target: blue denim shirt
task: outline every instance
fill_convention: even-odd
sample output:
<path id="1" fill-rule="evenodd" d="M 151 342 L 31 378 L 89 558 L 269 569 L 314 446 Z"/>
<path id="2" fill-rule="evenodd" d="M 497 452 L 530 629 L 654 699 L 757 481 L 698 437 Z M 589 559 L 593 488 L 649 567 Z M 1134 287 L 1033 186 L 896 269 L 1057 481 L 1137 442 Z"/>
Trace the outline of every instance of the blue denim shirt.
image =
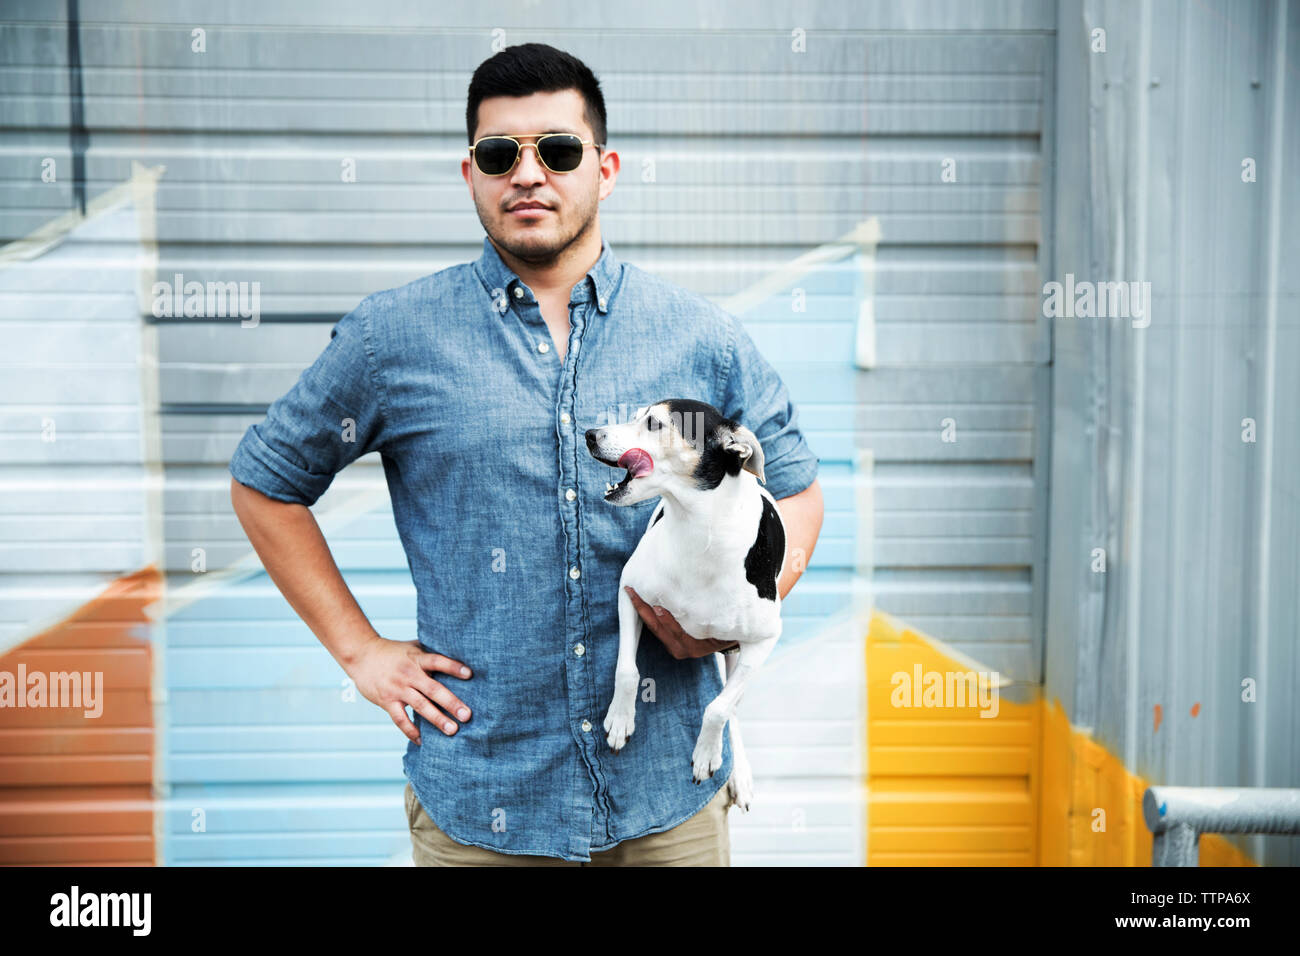
<path id="1" fill-rule="evenodd" d="M 767 487 L 776 499 L 799 493 L 816 478 L 818 461 L 802 435 L 785 386 L 737 319 L 702 297 L 619 260 L 607 242 L 589 274 L 571 290 L 568 349 L 561 363 L 533 291 L 510 270 L 485 236 L 480 258 L 367 297 L 336 323 L 323 353 L 244 435 L 229 465 L 235 479 L 275 499 L 312 505 L 345 465 L 371 450 L 380 452 L 397 526 L 417 590 L 419 643 L 471 666 L 469 680 L 435 672 L 473 711 L 450 738 L 415 714 L 423 745 L 408 742 L 403 771 L 433 822 L 455 841 L 510 854 L 533 854 L 582 861 L 625 840 L 673 828 L 700 810 L 726 782 L 733 766 L 728 734 L 721 769 L 705 784 L 693 784 L 690 764 L 704 709 L 722 688 L 715 656 L 676 661 L 647 627 L 636 656 L 642 682 L 633 737 L 617 756 L 606 745 L 602 724 L 613 693 L 618 641 L 617 594 L 621 569 L 638 543 L 658 498 L 621 508 L 602 501 L 606 482 L 619 476 L 585 450 L 585 429 L 631 418 L 640 405 L 681 396 L 709 402 L 755 431 L 763 446 Z"/>

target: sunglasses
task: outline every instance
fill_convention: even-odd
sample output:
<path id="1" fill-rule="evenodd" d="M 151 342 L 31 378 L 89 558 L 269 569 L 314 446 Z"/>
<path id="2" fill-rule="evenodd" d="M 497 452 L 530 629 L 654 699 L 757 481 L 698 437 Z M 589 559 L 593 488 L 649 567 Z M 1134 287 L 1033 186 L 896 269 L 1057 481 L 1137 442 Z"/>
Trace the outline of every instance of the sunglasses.
<path id="1" fill-rule="evenodd" d="M 581 164 L 585 147 L 592 144 L 599 150 L 604 146 L 590 141 L 582 141 L 576 135 L 564 133 L 539 134 L 519 134 L 537 136 L 536 143 L 520 143 L 515 136 L 490 136 L 482 138 L 469 148 L 479 171 L 487 176 L 500 176 L 509 173 L 518 161 L 524 148 L 534 148 L 539 161 L 550 171 L 556 173 L 565 173 L 575 170 Z"/>

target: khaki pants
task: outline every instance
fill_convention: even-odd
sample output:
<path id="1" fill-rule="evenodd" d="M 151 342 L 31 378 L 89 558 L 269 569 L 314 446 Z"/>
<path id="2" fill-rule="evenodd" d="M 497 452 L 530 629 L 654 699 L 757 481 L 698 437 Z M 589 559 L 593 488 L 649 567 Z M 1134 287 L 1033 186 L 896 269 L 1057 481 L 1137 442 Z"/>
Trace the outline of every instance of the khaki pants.
<path id="1" fill-rule="evenodd" d="M 726 819 L 730 800 L 725 783 L 712 800 L 696 814 L 671 829 L 624 841 L 609 850 L 592 852 L 590 862 L 565 860 L 548 856 L 507 854 L 456 842 L 436 827 L 420 803 L 408 781 L 405 790 L 405 804 L 413 847 L 414 863 L 418 866 L 730 866 L 729 833 Z"/>

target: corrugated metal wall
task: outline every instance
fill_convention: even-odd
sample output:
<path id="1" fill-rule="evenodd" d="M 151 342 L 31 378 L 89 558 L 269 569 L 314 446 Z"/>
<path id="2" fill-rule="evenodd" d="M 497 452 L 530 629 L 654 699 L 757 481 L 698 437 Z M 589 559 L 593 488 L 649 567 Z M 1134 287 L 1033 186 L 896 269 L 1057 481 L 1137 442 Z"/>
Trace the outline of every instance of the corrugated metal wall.
<path id="1" fill-rule="evenodd" d="M 1300 336 L 1299 324 L 1300 194 L 1295 185 L 1300 147 L 1300 4 L 1279 0 L 1257 3 L 1112 2 L 1062 3 L 1055 280 L 1151 282 L 1149 319 L 1056 318 L 1050 600 L 1047 687 L 1073 720 L 1149 782 L 1175 785 L 1300 787 L 1300 714 L 1296 631 L 1300 616 Z M 1261 864 L 1300 864 L 1300 838 L 1231 838 Z M 1097 28 L 1105 28 L 1106 52 L 1094 51 Z M 1104 572 L 1093 549 L 1105 549 Z"/>
<path id="2" fill-rule="evenodd" d="M 71 197 L 59 175 L 71 175 L 65 152 L 55 152 L 54 183 L 41 182 L 42 158 L 51 154 L 35 144 L 8 148 L 0 199 L 8 208 L 5 223 L 38 209 L 42 227 L 31 240 L 0 248 L 0 571 L 0 671 L 19 691 L 0 709 L 0 863 L 145 866 L 155 861 L 155 746 L 166 714 L 160 712 L 158 644 L 145 609 L 161 597 L 158 456 L 146 436 L 156 425 L 153 377 L 139 359 L 156 351 L 153 328 L 140 320 L 136 294 L 137 256 L 148 262 L 149 199 L 155 178 L 146 171 L 126 183 L 95 191 L 84 219 L 59 205 Z M 28 691 L 23 676 L 79 674 L 78 691 L 91 690 L 95 707 L 13 707 Z M 0 37 L 0 52 L 13 56 L 8 37 Z"/>
<path id="3" fill-rule="evenodd" d="M 343 699 L 340 671 L 261 573 L 222 573 L 249 548 L 228 506 L 226 462 L 241 433 L 326 345 L 330 325 L 365 295 L 477 255 L 482 234 L 459 173 L 467 79 L 496 42 L 548 41 L 582 58 L 601 76 L 623 172 L 601 220 L 620 256 L 734 307 L 788 383 L 821 466 L 828 513 L 810 570 L 786 604 L 786 665 L 747 694 L 748 744 L 770 802 L 748 819 L 732 814 L 736 863 L 862 861 L 863 634 L 826 623 L 862 595 L 1026 684 L 1041 678 L 1048 338 L 1039 310 L 1053 89 L 1054 7 L 1037 1 L 814 4 L 792 13 L 783 2 L 607 7 L 489 3 L 428 13 L 420 4 L 233 2 L 218 7 L 187 1 L 83 5 L 79 36 L 87 193 L 92 197 L 130 176 L 132 160 L 164 169 L 156 195 L 157 278 L 261 283 L 261 324 L 182 318 L 157 322 L 158 431 L 166 480 L 161 541 L 170 611 L 153 631 L 164 688 L 157 779 L 168 800 L 160 850 L 167 862 L 379 862 L 408 848 L 398 805 L 402 738 L 373 706 Z M 135 570 L 136 549 L 120 548 L 103 489 L 72 487 L 68 470 L 38 471 L 25 402 L 116 403 L 112 375 L 134 376 L 93 345 L 76 370 L 48 356 L 30 360 L 36 393 L 6 388 L 12 475 L 60 488 L 38 537 L 84 511 L 63 548 L 29 548 L 30 526 L 7 522 L 0 559 L 49 583 Z M 9 147 L 3 154 L 7 238 L 24 236 L 75 202 L 68 178 L 39 183 L 42 156 L 70 170 L 69 43 L 59 11 L 18 1 L 0 38 Z M 327 526 L 332 548 L 362 606 L 386 637 L 414 638 L 414 596 L 376 460 L 363 459 L 341 476 L 315 510 L 321 515 L 370 492 L 380 504 Z M 86 273 L 136 267 L 137 236 L 82 245 Z M 21 301 L 27 320 L 76 318 L 94 298 L 82 292 Z M 140 462 L 139 433 L 92 406 L 85 430 L 118 433 L 117 461 Z M 763 718 L 777 692 L 798 694 L 803 717 L 790 723 Z M 341 180 L 344 161 L 355 162 L 356 183 Z M 102 460 L 79 447 L 77 467 Z M 192 571 L 198 547 L 208 571 Z"/>

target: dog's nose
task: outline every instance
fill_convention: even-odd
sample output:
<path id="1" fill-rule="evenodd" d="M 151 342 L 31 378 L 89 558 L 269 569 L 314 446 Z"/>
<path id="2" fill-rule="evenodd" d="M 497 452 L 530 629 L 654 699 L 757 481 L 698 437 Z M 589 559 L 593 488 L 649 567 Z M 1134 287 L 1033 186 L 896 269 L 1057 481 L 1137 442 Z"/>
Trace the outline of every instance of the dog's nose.
<path id="1" fill-rule="evenodd" d="M 594 450 L 598 441 L 596 429 L 588 429 L 585 433 L 585 439 L 589 450 Z"/>

